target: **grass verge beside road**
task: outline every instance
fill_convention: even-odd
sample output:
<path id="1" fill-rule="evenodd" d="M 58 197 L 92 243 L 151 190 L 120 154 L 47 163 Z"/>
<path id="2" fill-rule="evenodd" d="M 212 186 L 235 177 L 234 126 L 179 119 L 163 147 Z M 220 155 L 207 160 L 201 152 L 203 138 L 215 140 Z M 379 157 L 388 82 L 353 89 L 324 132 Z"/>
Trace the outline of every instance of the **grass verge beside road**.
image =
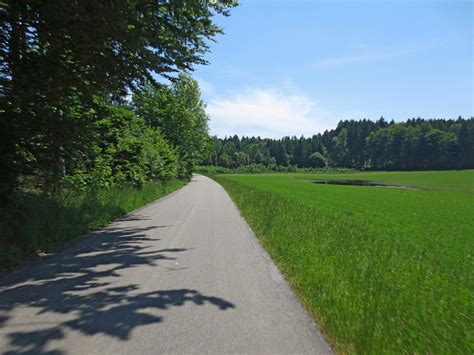
<path id="1" fill-rule="evenodd" d="M 366 179 L 380 182 L 405 184 L 430 189 L 415 191 L 357 186 L 319 185 L 312 182 L 316 179 L 335 179 L 337 175 L 314 174 L 220 175 L 214 177 L 228 192 L 247 221 L 321 327 L 337 351 L 343 353 L 442 353 L 459 354 L 472 353 L 474 341 L 473 323 L 474 301 L 474 244 L 473 231 L 474 197 L 471 192 L 474 171 L 456 172 L 448 172 L 344 174 L 341 179 Z"/>
<path id="2" fill-rule="evenodd" d="M 40 255 L 70 240 L 91 230 L 105 226 L 113 220 L 123 215 L 174 191 L 185 185 L 188 181 L 182 180 L 173 180 L 161 183 L 148 183 L 139 189 L 131 187 L 118 187 L 96 191 L 80 192 L 64 192 L 53 196 L 33 193 L 23 193 L 19 194 L 21 210 L 15 211 L 6 211 L 2 213 L 0 224 L 0 270 L 9 269 L 23 260 Z M 16 219 L 15 223 L 11 223 L 11 219 Z"/>

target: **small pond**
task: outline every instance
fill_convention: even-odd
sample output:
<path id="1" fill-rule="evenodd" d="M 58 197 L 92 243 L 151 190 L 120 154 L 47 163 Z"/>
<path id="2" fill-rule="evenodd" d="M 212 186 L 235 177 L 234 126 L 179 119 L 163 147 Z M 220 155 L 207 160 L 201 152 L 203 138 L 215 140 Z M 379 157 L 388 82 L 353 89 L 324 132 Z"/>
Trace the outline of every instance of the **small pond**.
<path id="1" fill-rule="evenodd" d="M 409 187 L 410 186 L 396 185 L 388 185 L 375 182 L 367 180 L 314 180 L 313 182 L 317 184 L 341 185 L 358 186 L 374 187 L 383 188 L 393 188 L 411 190 L 418 190 L 417 188 Z"/>

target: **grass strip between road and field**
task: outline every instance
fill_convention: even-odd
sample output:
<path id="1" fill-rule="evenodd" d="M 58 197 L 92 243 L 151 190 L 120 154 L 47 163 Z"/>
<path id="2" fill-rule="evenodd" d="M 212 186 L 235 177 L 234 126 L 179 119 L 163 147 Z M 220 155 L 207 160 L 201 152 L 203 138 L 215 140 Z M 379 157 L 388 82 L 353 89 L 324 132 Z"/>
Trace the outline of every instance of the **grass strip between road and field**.
<path id="1" fill-rule="evenodd" d="M 0 222 L 0 270 L 9 269 L 21 262 L 44 254 L 76 237 L 98 228 L 103 227 L 115 219 L 170 193 L 184 186 L 189 181 L 176 179 L 163 182 L 149 182 L 140 188 L 136 188 L 129 186 L 120 186 L 92 191 L 76 192 L 63 192 L 53 195 L 40 194 L 23 192 L 19 193 L 20 204 L 21 210 L 4 212 Z M 18 219 L 19 223 L 8 223 L 8 219 Z M 13 235 L 14 239 L 6 240 L 5 235 Z M 14 228 L 14 230 L 5 230 L 8 228 Z"/>
<path id="2" fill-rule="evenodd" d="M 459 231 L 452 229 L 452 235 L 429 235 L 423 226 L 429 223 L 445 223 L 441 220 L 425 221 L 422 208 L 413 209 L 417 214 L 412 231 L 404 227 L 409 224 L 402 213 L 398 216 L 382 211 L 375 203 L 379 197 L 404 206 L 410 198 L 420 200 L 426 210 L 439 208 L 432 202 L 443 197 L 434 192 L 405 191 L 358 189 L 320 187 L 290 176 L 269 175 L 265 176 L 213 176 L 227 191 L 248 223 L 317 322 L 336 351 L 342 353 L 471 353 L 473 344 L 472 322 L 473 318 L 472 278 L 469 271 L 472 261 L 469 257 L 470 242 L 465 230 Z M 366 201 L 358 200 L 360 205 L 364 204 L 381 214 L 379 221 L 354 217 L 350 209 L 344 212 L 343 206 L 351 203 L 352 192 L 368 197 Z M 292 198 L 300 187 L 308 203 L 304 203 L 302 199 Z M 469 218 L 469 211 L 460 207 L 458 212 Z M 455 194 L 462 202 L 472 196 Z M 456 199 L 447 207 L 456 208 Z M 288 197 L 281 194 L 288 189 Z M 328 200 L 323 199 L 326 189 Z M 339 201 L 337 191 L 342 195 Z M 447 198 L 447 193 L 439 192 Z M 406 210 L 412 212 L 406 204 Z"/>

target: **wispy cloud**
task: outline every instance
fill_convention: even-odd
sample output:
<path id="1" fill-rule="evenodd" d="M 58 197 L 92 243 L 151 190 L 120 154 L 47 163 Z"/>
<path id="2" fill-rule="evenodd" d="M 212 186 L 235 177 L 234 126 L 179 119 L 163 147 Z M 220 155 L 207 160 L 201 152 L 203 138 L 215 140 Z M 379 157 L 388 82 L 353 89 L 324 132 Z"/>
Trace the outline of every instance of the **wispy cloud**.
<path id="1" fill-rule="evenodd" d="M 436 48 L 441 46 L 441 42 L 431 41 L 430 42 L 422 43 L 395 45 L 376 48 L 372 48 L 365 46 L 360 46 L 360 50 L 352 53 L 341 55 L 320 60 L 315 63 L 315 67 L 325 68 L 338 67 L 361 63 L 366 63 L 410 55 L 427 50 Z"/>
<path id="2" fill-rule="evenodd" d="M 214 93 L 214 87 L 212 83 L 204 79 L 200 78 L 195 78 L 198 82 L 201 93 L 206 96 L 213 95 Z"/>
<path id="3" fill-rule="evenodd" d="M 218 97 L 209 101 L 207 111 L 211 118 L 210 123 L 211 133 L 222 137 L 236 134 L 250 136 L 272 137 L 277 138 L 288 135 L 301 135 L 310 136 L 331 127 L 329 120 L 330 114 L 322 108 L 318 102 L 304 95 L 292 93 L 286 93 L 273 89 L 252 88 L 237 94 L 232 94 L 226 97 Z"/>

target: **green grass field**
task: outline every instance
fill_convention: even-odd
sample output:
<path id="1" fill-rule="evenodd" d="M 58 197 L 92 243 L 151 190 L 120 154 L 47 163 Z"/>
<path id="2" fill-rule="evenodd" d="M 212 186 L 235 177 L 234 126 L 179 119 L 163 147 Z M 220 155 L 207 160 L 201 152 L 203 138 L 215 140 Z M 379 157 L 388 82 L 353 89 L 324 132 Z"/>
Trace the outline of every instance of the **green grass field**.
<path id="1" fill-rule="evenodd" d="M 243 215 L 317 321 L 336 350 L 341 353 L 416 353 L 473 354 L 474 347 L 474 170 L 466 171 L 412 172 L 379 172 L 344 174 L 295 174 L 219 175 L 214 177 L 228 191 Z M 356 186 L 320 185 L 314 183 L 314 179 L 358 179 L 417 187 L 421 190 L 409 190 Z"/>

